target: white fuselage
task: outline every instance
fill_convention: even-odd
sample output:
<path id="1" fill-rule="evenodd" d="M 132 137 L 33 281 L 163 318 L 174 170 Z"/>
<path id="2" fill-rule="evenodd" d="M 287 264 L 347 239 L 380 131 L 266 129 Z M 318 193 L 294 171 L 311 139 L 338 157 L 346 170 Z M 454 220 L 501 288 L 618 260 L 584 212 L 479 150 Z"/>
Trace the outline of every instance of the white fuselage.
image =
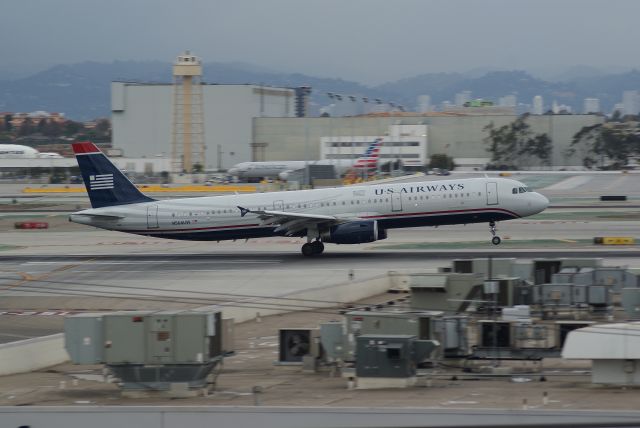
<path id="1" fill-rule="evenodd" d="M 35 149 L 27 146 L 11 144 L 0 144 L 0 158 L 3 159 L 8 158 L 25 159 L 38 158 L 39 152 Z"/>
<path id="2" fill-rule="evenodd" d="M 217 240 L 251 238 L 278 235 L 276 226 L 263 221 L 257 213 L 251 213 L 241 216 L 240 206 L 249 210 L 264 211 L 269 210 L 281 212 L 332 216 L 345 221 L 357 221 L 376 220 L 382 229 L 474 223 L 505 220 L 533 215 L 545 209 L 549 202 L 544 196 L 532 191 L 523 192 L 524 185 L 515 180 L 500 178 L 472 178 L 422 182 L 354 186 L 311 190 L 189 198 L 118 205 L 81 211 L 70 215 L 70 221 L 106 229 L 172 239 L 203 240 Z"/>

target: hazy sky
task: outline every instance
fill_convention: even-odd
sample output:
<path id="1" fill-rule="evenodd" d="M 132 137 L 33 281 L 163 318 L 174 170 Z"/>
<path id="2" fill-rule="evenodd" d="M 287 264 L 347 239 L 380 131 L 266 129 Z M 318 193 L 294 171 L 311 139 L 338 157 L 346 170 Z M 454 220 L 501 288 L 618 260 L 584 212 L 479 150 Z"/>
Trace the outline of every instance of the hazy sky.
<path id="1" fill-rule="evenodd" d="M 435 71 L 465 71 L 480 67 L 553 71 L 577 65 L 601 67 L 640 67 L 638 49 L 640 38 L 640 1 L 635 0 L 333 0 L 21 0 L 3 2 L 0 14 L 0 69 L 40 69 L 60 63 L 138 59 L 172 61 L 183 49 L 190 49 L 206 62 L 241 61 L 283 71 L 298 72 L 325 77 L 337 77 L 372 84 Z"/>

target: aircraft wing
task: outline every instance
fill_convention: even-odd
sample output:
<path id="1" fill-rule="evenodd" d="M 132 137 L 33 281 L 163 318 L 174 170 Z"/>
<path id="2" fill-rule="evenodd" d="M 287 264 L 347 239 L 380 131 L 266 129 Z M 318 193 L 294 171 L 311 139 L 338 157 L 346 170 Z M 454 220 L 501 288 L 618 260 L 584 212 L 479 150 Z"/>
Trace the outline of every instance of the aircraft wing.
<path id="1" fill-rule="evenodd" d="M 291 236 L 311 226 L 315 226 L 319 224 L 335 224 L 343 222 L 344 220 L 334 216 L 319 214 L 310 214 L 290 212 L 266 210 L 251 210 L 238 206 L 242 217 L 249 213 L 258 215 L 264 225 L 279 225 L 274 232 L 285 232 L 286 236 Z"/>

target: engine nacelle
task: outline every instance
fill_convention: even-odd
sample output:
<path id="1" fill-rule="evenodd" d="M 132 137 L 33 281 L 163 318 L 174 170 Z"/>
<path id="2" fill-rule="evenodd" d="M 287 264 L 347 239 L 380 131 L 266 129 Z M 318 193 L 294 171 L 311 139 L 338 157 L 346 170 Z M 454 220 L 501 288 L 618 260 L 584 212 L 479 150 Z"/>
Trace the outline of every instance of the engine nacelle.
<path id="1" fill-rule="evenodd" d="M 373 242 L 387 238 L 386 230 L 378 228 L 378 223 L 374 220 L 368 221 L 355 221 L 336 225 L 321 233 L 321 239 L 325 242 L 340 244 L 356 244 Z"/>
<path id="2" fill-rule="evenodd" d="M 286 170 L 284 171 L 283 171 L 278 174 L 278 178 L 283 181 L 287 181 L 289 177 L 294 171 L 295 170 Z"/>

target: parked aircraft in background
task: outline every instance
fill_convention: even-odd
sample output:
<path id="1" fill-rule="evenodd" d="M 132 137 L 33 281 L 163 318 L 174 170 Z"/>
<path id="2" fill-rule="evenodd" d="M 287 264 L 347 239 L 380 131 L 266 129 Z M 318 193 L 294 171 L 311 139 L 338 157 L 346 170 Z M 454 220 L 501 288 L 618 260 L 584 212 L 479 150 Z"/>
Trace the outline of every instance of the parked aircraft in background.
<path id="1" fill-rule="evenodd" d="M 54 152 L 39 152 L 38 154 L 38 158 L 55 159 L 61 159 L 64 157 L 59 154 Z"/>
<path id="2" fill-rule="evenodd" d="M 0 158 L 30 159 L 41 158 L 63 158 L 60 154 L 56 153 L 51 153 L 41 152 L 31 147 L 21 145 L 9 144 L 0 144 Z"/>
<path id="3" fill-rule="evenodd" d="M 72 144 L 91 203 L 92 208 L 70 214 L 70 221 L 105 229 L 161 238 L 185 240 L 210 240 L 214 241 L 279 236 L 306 236 L 307 242 L 302 247 L 302 253 L 307 256 L 323 253 L 324 243 L 351 244 L 367 243 L 386 238 L 388 229 L 411 227 L 447 225 L 489 222 L 493 245 L 500 244 L 500 238 L 496 234 L 496 222 L 529 216 L 543 211 L 550 203 L 543 195 L 529 190 L 525 185 L 515 180 L 502 178 L 479 178 L 357 186 L 295 191 L 175 199 L 171 200 L 155 200 L 141 193 L 126 177 L 92 142 L 81 142 Z"/>
<path id="4" fill-rule="evenodd" d="M 283 180 L 287 180 L 291 173 L 305 168 L 310 165 L 334 166 L 338 175 L 342 175 L 350 169 L 376 169 L 380 152 L 380 147 L 383 143 L 381 137 L 372 142 L 361 156 L 355 159 L 333 159 L 306 161 L 275 161 L 253 162 L 243 162 L 235 165 L 227 171 L 228 173 L 241 179 L 262 178 L 277 178 Z"/>

